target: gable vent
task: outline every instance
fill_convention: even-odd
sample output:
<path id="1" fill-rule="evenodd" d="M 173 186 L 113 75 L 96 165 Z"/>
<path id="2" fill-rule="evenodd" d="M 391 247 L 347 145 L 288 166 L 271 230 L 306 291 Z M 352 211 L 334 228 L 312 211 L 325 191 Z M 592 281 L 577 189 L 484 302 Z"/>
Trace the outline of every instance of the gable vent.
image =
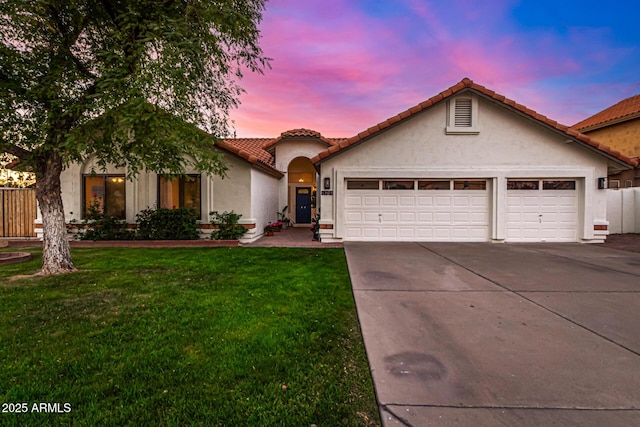
<path id="1" fill-rule="evenodd" d="M 454 127 L 472 127 L 472 100 L 468 98 L 464 98 L 455 100 L 454 119 Z"/>

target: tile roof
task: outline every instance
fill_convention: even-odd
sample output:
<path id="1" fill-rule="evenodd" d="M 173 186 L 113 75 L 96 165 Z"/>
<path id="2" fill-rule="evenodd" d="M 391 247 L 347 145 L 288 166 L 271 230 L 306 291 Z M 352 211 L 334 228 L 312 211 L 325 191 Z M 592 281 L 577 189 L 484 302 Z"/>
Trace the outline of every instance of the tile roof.
<path id="1" fill-rule="evenodd" d="M 573 125 L 572 128 L 582 131 L 604 127 L 618 122 L 640 117 L 640 94 L 639 94 L 623 100 L 612 106 L 592 116 Z"/>
<path id="2" fill-rule="evenodd" d="M 492 100 L 518 112 L 546 126 L 554 129 L 564 134 L 568 137 L 584 145 L 592 148 L 604 155 L 619 161 L 629 166 L 638 166 L 638 159 L 632 159 L 609 147 L 573 129 L 559 123 L 495 92 L 464 77 L 462 81 L 425 101 L 378 124 L 369 128 L 362 132 L 335 145 L 331 146 L 311 159 L 314 164 L 318 164 L 347 148 L 354 146 L 367 140 L 371 137 L 392 127 L 400 122 L 421 112 L 463 91 L 472 91 L 488 99 Z"/>
<path id="3" fill-rule="evenodd" d="M 216 141 L 216 146 L 228 151 L 253 164 L 264 169 L 269 173 L 277 177 L 281 177 L 285 175 L 275 168 L 275 162 L 273 156 L 269 153 L 262 149 L 262 145 L 271 140 L 271 138 L 235 138 Z"/>
<path id="4" fill-rule="evenodd" d="M 274 176 L 283 176 L 282 171 L 277 170 L 275 166 L 275 159 L 273 153 L 270 149 L 283 140 L 289 138 L 307 138 L 318 139 L 324 142 L 328 146 L 332 146 L 346 140 L 348 138 L 325 138 L 319 132 L 307 129 L 294 129 L 282 133 L 278 138 L 228 138 L 217 142 L 216 145 L 225 150 L 234 154 L 255 165 L 259 165 L 266 166 Z"/>
<path id="5" fill-rule="evenodd" d="M 263 146 L 264 150 L 269 150 L 280 142 L 286 139 L 291 138 L 308 138 L 317 139 L 323 142 L 328 146 L 333 146 L 346 139 L 347 138 L 326 138 L 316 131 L 308 129 L 301 128 L 299 129 L 294 129 L 283 132 L 280 136 L 267 142 Z"/>

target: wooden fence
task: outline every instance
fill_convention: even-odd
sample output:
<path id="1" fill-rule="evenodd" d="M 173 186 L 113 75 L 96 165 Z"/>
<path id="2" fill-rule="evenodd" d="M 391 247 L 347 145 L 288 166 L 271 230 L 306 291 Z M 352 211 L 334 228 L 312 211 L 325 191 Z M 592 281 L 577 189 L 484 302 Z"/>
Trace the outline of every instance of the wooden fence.
<path id="1" fill-rule="evenodd" d="M 34 230 L 34 222 L 37 216 L 37 207 L 35 193 L 34 189 L 0 188 L 0 237 L 36 237 Z"/>

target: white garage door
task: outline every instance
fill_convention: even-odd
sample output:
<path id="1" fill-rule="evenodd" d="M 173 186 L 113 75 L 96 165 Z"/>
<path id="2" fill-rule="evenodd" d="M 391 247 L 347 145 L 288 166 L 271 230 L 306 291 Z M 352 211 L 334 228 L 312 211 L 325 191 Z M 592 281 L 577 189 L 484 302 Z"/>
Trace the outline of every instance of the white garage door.
<path id="1" fill-rule="evenodd" d="M 360 180 L 347 180 L 343 222 L 344 226 L 344 240 L 371 241 L 487 241 L 489 237 L 489 200 L 486 180 L 434 180 L 418 179 L 412 180 L 382 179 Z"/>
<path id="2" fill-rule="evenodd" d="M 573 242 L 577 240 L 578 208 L 578 199 L 575 180 L 549 180 L 541 179 L 517 180 L 507 181 L 507 241 L 534 242 L 552 241 L 557 242 Z"/>

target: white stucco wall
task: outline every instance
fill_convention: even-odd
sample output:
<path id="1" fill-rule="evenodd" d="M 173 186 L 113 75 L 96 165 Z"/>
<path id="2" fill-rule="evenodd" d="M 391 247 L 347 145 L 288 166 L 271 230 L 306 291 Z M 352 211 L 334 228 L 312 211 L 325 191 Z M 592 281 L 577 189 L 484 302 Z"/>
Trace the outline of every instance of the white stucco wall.
<path id="1" fill-rule="evenodd" d="M 254 224 L 256 220 L 253 215 L 252 196 L 254 181 L 254 169 L 249 163 L 232 155 L 225 155 L 224 158 L 229 168 L 226 178 L 201 174 L 202 189 L 201 194 L 202 224 L 210 223 L 209 212 L 216 210 L 220 212 L 233 211 L 242 215 L 241 224 Z M 73 164 L 63 171 L 61 177 L 63 202 L 65 210 L 65 218 L 67 222 L 74 220 L 81 221 L 83 209 L 82 200 L 82 180 L 83 174 L 90 174 L 92 169 L 98 174 L 125 174 L 125 169 L 109 166 L 103 171 L 91 157 L 82 164 Z M 136 214 L 145 208 L 157 206 L 158 201 L 157 174 L 150 172 L 142 172 L 132 181 L 126 181 L 125 186 L 126 220 L 131 224 L 135 223 Z M 277 189 L 273 188 L 268 197 L 277 201 Z M 198 173 L 192 169 L 188 169 L 185 173 Z M 266 175 L 258 171 L 258 175 Z M 258 189 L 263 188 L 258 184 Z"/>
<path id="2" fill-rule="evenodd" d="M 258 170 L 253 169 L 251 175 L 251 180 L 252 220 L 256 225 L 255 231 L 244 236 L 242 242 L 255 240 L 263 235 L 264 228 L 267 224 L 278 220 L 277 213 L 280 210 L 278 202 L 278 189 L 281 181 L 286 178 L 279 179 Z"/>
<path id="3" fill-rule="evenodd" d="M 505 235 L 506 178 L 576 178 L 581 191 L 580 238 L 586 240 L 603 238 L 594 235 L 594 225 L 606 225 L 606 190 L 597 190 L 597 177 L 607 177 L 607 159 L 575 143 L 567 143 L 567 138 L 505 108 L 480 98 L 478 104 L 478 135 L 445 135 L 446 119 L 446 103 L 442 103 L 411 118 L 365 142 L 321 163 L 321 179 L 326 176 L 332 176 L 333 196 L 322 196 L 322 223 L 333 224 L 335 237 L 340 237 L 341 210 L 344 194 L 344 179 L 354 177 L 436 178 L 493 178 L 495 183 L 493 240 L 503 240 Z"/>
<path id="4" fill-rule="evenodd" d="M 228 155 L 224 157 L 229 169 L 225 178 L 217 177 L 212 177 L 210 181 L 207 204 L 207 212 L 214 210 L 221 212 L 230 211 L 243 215 L 243 219 L 247 219 L 251 217 L 251 174 L 252 168 L 250 164 L 234 156 Z"/>

